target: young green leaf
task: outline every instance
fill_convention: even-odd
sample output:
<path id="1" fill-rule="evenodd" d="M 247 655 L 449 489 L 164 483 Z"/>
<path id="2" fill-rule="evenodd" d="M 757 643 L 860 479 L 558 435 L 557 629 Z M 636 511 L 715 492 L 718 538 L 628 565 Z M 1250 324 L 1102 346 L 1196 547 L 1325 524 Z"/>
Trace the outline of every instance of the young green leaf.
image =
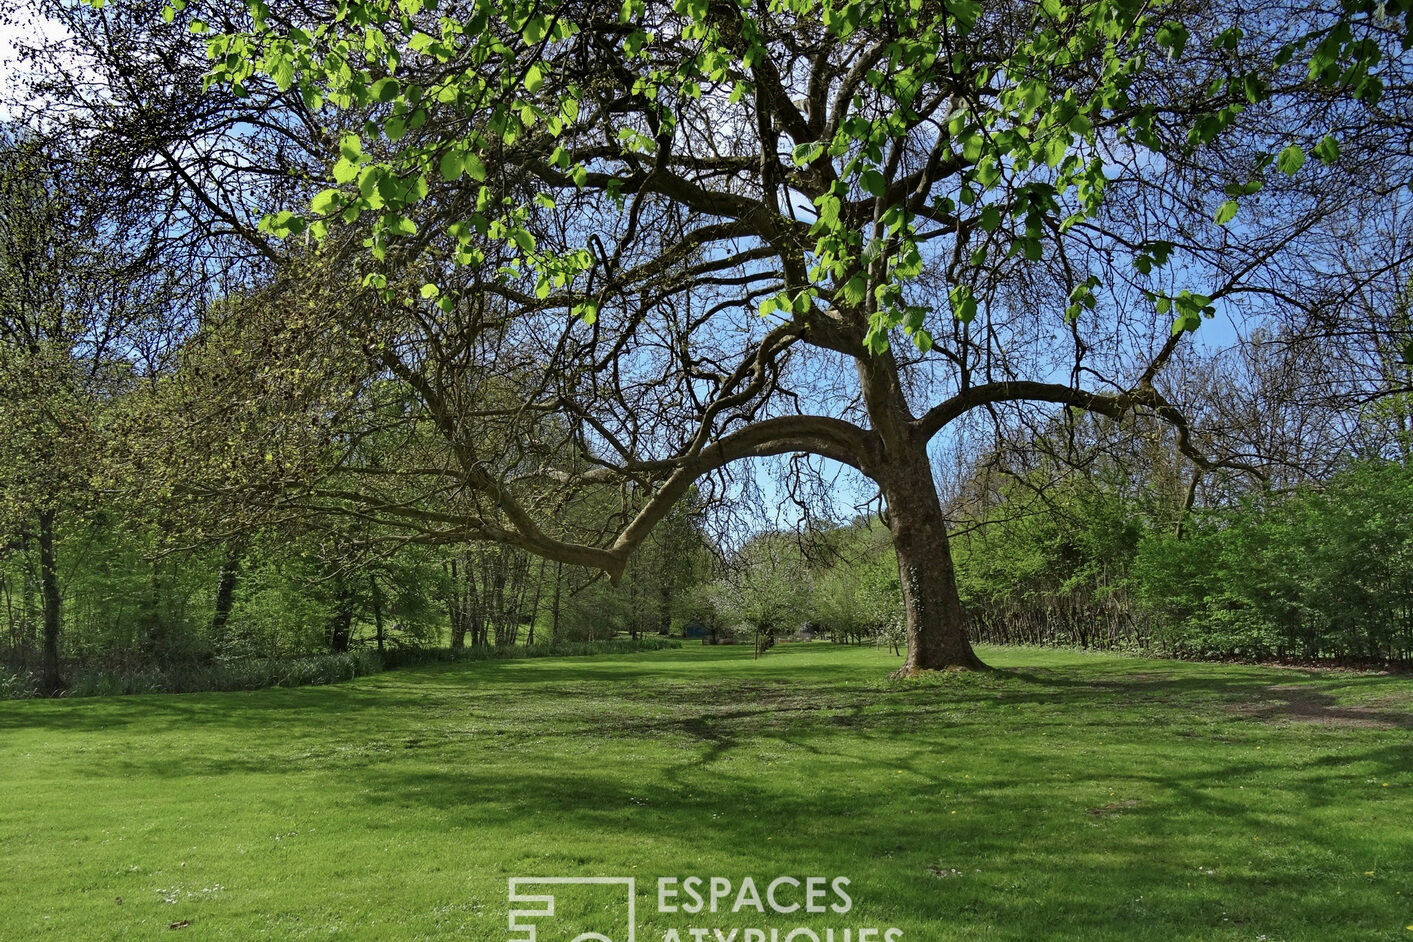
<path id="1" fill-rule="evenodd" d="M 322 191 L 313 198 L 310 208 L 312 212 L 322 215 L 328 215 L 338 211 L 343 200 L 343 192 L 337 189 L 331 188 Z"/>
<path id="2" fill-rule="evenodd" d="M 385 103 L 396 99 L 401 91 L 400 84 L 396 78 L 386 77 L 374 82 L 370 89 L 372 95 L 375 100 Z"/>
<path id="3" fill-rule="evenodd" d="M 1299 146 L 1293 144 L 1284 148 L 1277 157 L 1277 168 L 1283 173 L 1289 176 L 1294 176 L 1304 164 L 1306 159 L 1304 152 Z"/>
<path id="4" fill-rule="evenodd" d="M 453 150 L 448 150 L 442 154 L 439 163 L 440 172 L 443 178 L 449 182 L 453 182 L 460 178 L 464 169 L 464 162 L 461 156 Z"/>
<path id="5" fill-rule="evenodd" d="M 1338 161 L 1340 154 L 1340 150 L 1337 140 L 1331 135 L 1326 135 L 1316 146 L 1312 151 L 1316 158 L 1328 167 Z"/>

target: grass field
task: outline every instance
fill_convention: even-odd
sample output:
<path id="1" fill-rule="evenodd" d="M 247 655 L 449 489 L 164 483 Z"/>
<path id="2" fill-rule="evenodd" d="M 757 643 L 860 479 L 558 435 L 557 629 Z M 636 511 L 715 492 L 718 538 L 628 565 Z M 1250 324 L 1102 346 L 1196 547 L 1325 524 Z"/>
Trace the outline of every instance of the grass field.
<path id="1" fill-rule="evenodd" d="M 897 660 L 870 649 L 782 645 L 757 662 L 748 648 L 698 648 L 611 657 L 482 662 L 401 670 L 329 687 L 0 704 L 0 939 L 505 939 L 509 876 L 633 876 L 639 881 L 637 942 L 660 942 L 669 929 L 751 927 L 815 931 L 897 926 L 908 940 L 1413 940 L 1413 679 L 1158 661 L 1024 649 L 983 649 L 983 657 L 1006 671 L 893 684 L 884 678 Z M 848 914 L 657 913 L 656 878 L 691 875 L 767 882 L 780 875 L 850 878 Z M 568 941 L 582 924 L 604 933 L 610 887 L 563 893 L 558 921 L 546 920 L 539 942 Z"/>

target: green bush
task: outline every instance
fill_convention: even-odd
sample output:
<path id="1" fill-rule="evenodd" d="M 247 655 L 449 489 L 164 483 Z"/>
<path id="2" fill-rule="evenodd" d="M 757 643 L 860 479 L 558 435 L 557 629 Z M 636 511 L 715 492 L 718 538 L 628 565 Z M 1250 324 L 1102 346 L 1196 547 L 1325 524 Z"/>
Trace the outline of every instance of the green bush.
<path id="1" fill-rule="evenodd" d="M 1147 534 L 1140 547 L 1132 576 L 1143 607 L 1152 614 L 1162 643 L 1177 654 L 1201 657 L 1340 659 L 1384 662 L 1413 660 L 1413 470 L 1398 464 L 1380 462 L 1360 464 L 1334 477 L 1324 489 L 1304 488 L 1288 494 L 1260 495 L 1202 516 L 1183 541 L 1166 534 Z"/>

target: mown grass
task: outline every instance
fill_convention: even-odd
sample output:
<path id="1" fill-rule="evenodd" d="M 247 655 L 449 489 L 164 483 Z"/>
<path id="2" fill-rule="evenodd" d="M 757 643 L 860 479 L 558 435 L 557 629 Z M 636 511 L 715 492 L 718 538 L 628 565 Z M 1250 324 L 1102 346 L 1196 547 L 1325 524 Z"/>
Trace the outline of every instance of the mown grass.
<path id="1" fill-rule="evenodd" d="M 0 939 L 149 939 L 178 930 L 188 939 L 505 939 L 508 876 L 631 876 L 639 879 L 639 942 L 690 926 L 789 928 L 900 927 L 906 940 L 1413 940 L 1413 679 L 1145 660 L 1034 649 L 984 649 L 984 656 L 1005 671 L 893 684 L 884 678 L 896 660 L 875 650 L 784 644 L 756 662 L 749 648 L 686 648 L 645 654 L 432 665 L 360 678 L 337 686 L 206 694 L 0 703 Z M 854 906 L 848 915 L 658 915 L 652 888 L 657 877 L 697 875 L 766 881 L 778 875 L 849 876 Z M 564 894 L 558 929 L 583 925 L 606 900 Z"/>

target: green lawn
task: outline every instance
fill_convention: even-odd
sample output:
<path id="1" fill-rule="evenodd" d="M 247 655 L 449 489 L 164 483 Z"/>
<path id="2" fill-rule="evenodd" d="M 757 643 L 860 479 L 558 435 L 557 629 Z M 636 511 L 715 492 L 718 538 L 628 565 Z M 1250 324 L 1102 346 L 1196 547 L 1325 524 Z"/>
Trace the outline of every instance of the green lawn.
<path id="1" fill-rule="evenodd" d="M 811 929 L 901 927 L 904 940 L 1413 940 L 1413 679 L 1168 662 L 1024 649 L 984 649 L 983 657 L 1006 671 L 895 684 L 884 679 L 897 660 L 874 650 L 784 644 L 754 662 L 749 648 L 700 648 L 610 657 L 485 662 L 400 670 L 331 687 L 0 704 L 0 940 L 166 938 L 175 923 L 189 939 L 330 938 L 505 940 L 509 876 L 634 876 L 639 882 L 638 942 L 660 942 L 670 927 Z M 845 915 L 661 914 L 655 910 L 658 876 L 772 879 L 779 875 L 849 877 L 853 910 Z M 544 921 L 539 942 L 567 941 L 612 888 L 563 893 L 559 921 Z"/>

